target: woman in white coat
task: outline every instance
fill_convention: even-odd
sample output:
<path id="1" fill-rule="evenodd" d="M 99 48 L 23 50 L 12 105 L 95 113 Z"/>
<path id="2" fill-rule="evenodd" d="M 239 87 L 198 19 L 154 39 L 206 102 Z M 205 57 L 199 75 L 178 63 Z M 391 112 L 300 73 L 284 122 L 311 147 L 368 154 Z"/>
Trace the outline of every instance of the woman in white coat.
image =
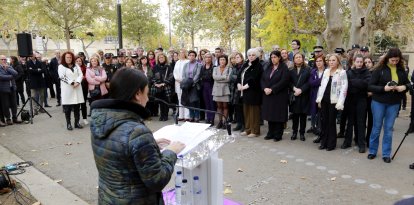
<path id="1" fill-rule="evenodd" d="M 182 89 L 181 91 L 180 84 L 183 79 L 183 75 L 184 65 L 190 61 L 188 60 L 187 59 L 187 52 L 185 49 L 181 49 L 179 55 L 179 59 L 176 63 L 175 65 L 173 74 L 175 79 L 175 91 L 177 94 L 179 105 L 182 106 L 181 101 Z M 188 109 L 180 107 L 179 109 L 179 113 L 178 120 L 180 121 L 187 120 L 185 119 L 189 120 L 190 116 L 190 113 Z"/>
<path id="2" fill-rule="evenodd" d="M 61 58 L 61 65 L 59 65 L 58 70 L 59 77 L 61 81 L 61 93 L 62 103 L 65 114 L 67 125 L 67 130 L 73 130 L 71 123 L 71 111 L 74 110 L 74 116 L 75 118 L 74 127 L 79 129 L 84 128 L 79 124 L 80 116 L 80 104 L 84 102 L 84 99 L 81 84 L 83 77 L 82 70 L 75 63 L 75 55 L 71 52 L 65 52 Z"/>

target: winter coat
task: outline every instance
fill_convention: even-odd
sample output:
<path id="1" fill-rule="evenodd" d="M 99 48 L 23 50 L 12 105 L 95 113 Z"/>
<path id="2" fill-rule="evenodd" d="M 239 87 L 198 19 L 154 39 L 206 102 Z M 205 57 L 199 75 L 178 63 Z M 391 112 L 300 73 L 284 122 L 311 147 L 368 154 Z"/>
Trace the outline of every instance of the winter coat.
<path id="1" fill-rule="evenodd" d="M 230 101 L 232 104 L 240 104 L 240 91 L 238 91 L 237 86 L 237 80 L 239 75 L 241 74 L 243 64 L 239 65 L 235 65 L 232 69 L 232 71 L 230 77 L 230 90 L 231 94 Z"/>
<path id="2" fill-rule="evenodd" d="M 338 107 L 343 107 L 346 96 L 347 95 L 348 83 L 346 71 L 342 69 L 336 69 L 336 70 L 332 77 L 331 89 L 330 91 L 331 95 L 330 96 L 330 100 L 331 104 L 337 104 L 341 105 Z M 330 75 L 330 68 L 324 71 L 320 87 L 319 87 L 317 95 L 316 103 L 320 103 L 321 102 L 328 83 L 329 81 Z"/>
<path id="3" fill-rule="evenodd" d="M 243 99 L 243 104 L 252 105 L 261 105 L 262 103 L 262 93 L 260 81 L 261 81 L 261 76 L 263 72 L 263 70 L 262 66 L 259 61 L 259 58 L 256 58 L 249 66 L 249 61 L 246 61 L 243 65 L 242 70 L 239 75 L 237 79 L 237 83 L 243 85 L 241 86 L 245 86 L 247 83 L 249 87 L 250 88 L 244 89 L 246 90 L 241 91 L 241 96 Z"/>
<path id="4" fill-rule="evenodd" d="M 58 69 L 59 63 L 58 59 L 55 57 L 53 58 L 52 58 L 49 64 L 49 72 L 51 77 L 53 81 L 53 83 L 58 83 L 59 79 Z"/>
<path id="5" fill-rule="evenodd" d="M 310 70 L 308 67 L 302 66 L 302 69 L 301 67 L 298 75 L 298 69 L 299 68 L 295 67 L 290 71 L 290 87 L 292 94 L 294 93 L 293 88 L 294 87 L 298 88 L 302 90 L 302 92 L 299 96 L 295 96 L 295 100 L 289 107 L 290 112 L 294 113 L 295 114 L 307 114 L 309 113 L 310 105 L 310 86 L 309 84 Z"/>
<path id="6" fill-rule="evenodd" d="M 31 59 L 27 61 L 27 65 L 29 78 L 29 85 L 30 89 L 35 89 L 44 88 L 46 87 L 46 83 L 45 78 L 46 68 L 45 64 L 37 60 L 34 61 L 34 63 Z"/>
<path id="7" fill-rule="evenodd" d="M 9 93 L 12 91 L 16 91 L 16 87 L 15 78 L 17 77 L 18 73 L 18 72 L 14 70 L 11 66 L 7 66 L 7 69 L 5 69 L 1 64 L 0 66 L 0 92 Z"/>
<path id="8" fill-rule="evenodd" d="M 214 67 L 213 71 L 214 87 L 213 85 L 212 95 L 221 97 L 222 96 L 229 96 L 230 94 L 229 84 L 230 80 L 229 79 L 231 72 L 231 68 L 226 66 L 222 74 L 220 71 L 220 67 Z"/>
<path id="9" fill-rule="evenodd" d="M 23 92 L 24 90 L 24 80 L 25 82 L 27 75 L 26 77 L 26 72 L 23 65 L 19 63 L 13 68 L 18 72 L 17 78 L 16 76 L 15 80 L 18 93 L 19 92 Z"/>
<path id="10" fill-rule="evenodd" d="M 186 60 L 178 60 L 175 65 L 173 73 L 175 81 L 175 91 L 177 94 L 181 94 L 180 82 L 183 80 L 183 73 L 184 65 L 188 62 L 190 61 Z"/>
<path id="11" fill-rule="evenodd" d="M 81 84 L 83 77 L 81 69 L 77 65 L 73 67 L 73 71 L 70 69 L 60 64 L 58 69 L 59 77 L 61 80 L 61 91 L 62 105 L 66 105 L 79 104 L 84 102 L 83 92 L 82 89 L 81 85 L 80 85 L 75 88 L 72 84 L 77 83 Z"/>
<path id="12" fill-rule="evenodd" d="M 312 69 L 311 72 L 309 80 L 310 90 L 310 114 L 313 115 L 317 113 L 318 111 L 318 106 L 316 102 L 316 101 L 318 90 L 320 86 L 323 74 L 323 72 L 320 78 L 319 76 L 317 67 L 316 69 Z"/>
<path id="13" fill-rule="evenodd" d="M 86 73 L 86 79 L 88 83 L 88 89 L 89 91 L 94 90 L 96 85 L 99 85 L 101 92 L 101 96 L 107 95 L 108 91 L 105 84 L 107 77 L 105 70 L 103 68 L 99 67 L 98 70 L 99 68 L 100 75 L 98 76 L 96 76 L 95 71 L 93 68 L 87 68 Z"/>
<path id="14" fill-rule="evenodd" d="M 270 76 L 272 70 L 273 65 L 269 64 L 263 73 L 261 79 L 261 88 L 263 92 L 262 99 L 263 99 L 262 110 L 262 116 L 263 120 L 274 122 L 287 122 L 288 118 L 288 100 L 289 78 L 289 71 L 285 63 L 280 63 L 277 69 L 273 73 L 271 77 Z M 272 91 L 270 95 L 265 95 L 264 90 L 265 88 L 270 88 Z"/>
<path id="15" fill-rule="evenodd" d="M 373 71 L 370 82 L 367 90 L 373 93 L 372 99 L 376 101 L 381 103 L 392 104 L 396 104 L 400 103 L 403 97 L 406 93 L 412 87 L 409 80 L 407 75 L 404 69 L 397 67 L 398 82 L 398 86 L 404 85 L 408 88 L 403 92 L 392 92 L 394 91 L 386 92 L 384 91 L 384 87 L 388 82 L 392 81 L 390 68 L 386 65 L 377 68 Z"/>
<path id="16" fill-rule="evenodd" d="M 371 78 L 371 74 L 368 69 L 364 68 L 360 68 L 362 69 L 351 69 L 347 71 L 348 85 L 347 99 L 352 96 L 352 97 L 363 98 L 367 98 L 368 86 L 369 83 Z"/>
<path id="17" fill-rule="evenodd" d="M 164 204 L 161 192 L 168 183 L 173 173 L 177 157 L 173 151 L 169 150 L 165 150 L 161 153 L 159 148 L 149 128 L 145 126 L 143 119 L 149 118 L 149 112 L 142 106 L 134 103 L 112 99 L 106 99 L 93 102 L 91 106 L 92 113 L 91 118 L 91 142 L 96 165 L 99 175 L 98 204 L 103 205 L 159 205 Z"/>

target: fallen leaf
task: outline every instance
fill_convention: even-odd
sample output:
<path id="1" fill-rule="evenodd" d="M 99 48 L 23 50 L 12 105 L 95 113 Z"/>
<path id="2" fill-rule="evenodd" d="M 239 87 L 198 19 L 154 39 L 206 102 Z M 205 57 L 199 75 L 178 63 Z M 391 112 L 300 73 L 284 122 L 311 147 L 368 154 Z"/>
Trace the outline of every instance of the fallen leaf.
<path id="1" fill-rule="evenodd" d="M 66 155 L 70 155 L 72 154 L 68 152 L 67 154 L 66 152 Z"/>
<path id="2" fill-rule="evenodd" d="M 225 194 L 232 194 L 232 190 L 229 188 L 225 188 L 224 193 Z"/>
<path id="3" fill-rule="evenodd" d="M 37 152 L 37 150 L 31 150 L 31 152 Z"/>
<path id="4" fill-rule="evenodd" d="M 302 176 L 301 179 L 305 179 L 307 178 Z"/>
<path id="5" fill-rule="evenodd" d="M 64 180 L 58 179 L 60 180 L 54 180 L 55 183 L 60 183 Z"/>
<path id="6" fill-rule="evenodd" d="M 330 178 L 331 181 L 335 181 L 336 179 L 336 177 L 334 177 Z"/>
<path id="7" fill-rule="evenodd" d="M 67 146 L 71 146 L 73 144 L 70 142 L 64 144 Z"/>
<path id="8" fill-rule="evenodd" d="M 38 201 L 32 204 L 33 205 L 40 205 L 42 204 Z"/>
<path id="9" fill-rule="evenodd" d="M 286 160 L 280 160 L 280 163 L 287 164 L 289 162 Z"/>
<path id="10" fill-rule="evenodd" d="M 99 189 L 99 186 L 96 186 L 96 189 Z"/>
<path id="11" fill-rule="evenodd" d="M 48 165 L 48 162 L 43 162 L 39 164 L 42 166 Z"/>
<path id="12" fill-rule="evenodd" d="M 239 167 L 237 171 L 239 172 L 243 172 L 244 171 L 240 168 Z"/>
<path id="13" fill-rule="evenodd" d="M 77 144 L 82 144 L 82 142 L 77 142 Z"/>

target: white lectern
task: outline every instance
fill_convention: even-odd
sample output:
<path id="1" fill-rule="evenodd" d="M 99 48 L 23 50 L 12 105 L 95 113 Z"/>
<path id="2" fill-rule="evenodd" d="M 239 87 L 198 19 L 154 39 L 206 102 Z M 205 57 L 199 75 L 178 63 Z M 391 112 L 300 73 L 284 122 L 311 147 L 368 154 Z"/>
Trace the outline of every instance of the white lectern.
<path id="1" fill-rule="evenodd" d="M 183 173 L 183 179 L 188 179 L 188 185 L 190 188 L 192 194 L 193 177 L 198 175 L 202 189 L 201 200 L 195 200 L 191 196 L 192 202 L 191 204 L 196 205 L 223 204 L 223 160 L 218 157 L 218 151 L 224 144 L 234 141 L 234 136 L 229 136 L 226 130 L 218 130 L 214 128 L 208 128 L 209 124 L 191 123 L 187 122 L 180 125 L 173 125 L 165 126 L 153 134 L 156 139 L 162 137 L 174 141 L 180 141 L 186 144 L 186 149 L 181 153 L 175 167 L 175 172 L 181 170 Z"/>

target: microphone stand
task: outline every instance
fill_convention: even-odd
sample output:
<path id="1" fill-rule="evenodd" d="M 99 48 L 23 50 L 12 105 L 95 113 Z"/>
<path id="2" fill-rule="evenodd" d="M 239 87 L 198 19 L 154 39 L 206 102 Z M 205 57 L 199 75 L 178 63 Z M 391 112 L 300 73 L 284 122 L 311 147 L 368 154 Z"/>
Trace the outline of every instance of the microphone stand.
<path id="1" fill-rule="evenodd" d="M 229 121 L 229 117 L 224 115 L 223 113 L 215 111 L 204 109 L 193 107 L 174 104 L 169 103 L 164 100 L 154 97 L 149 97 L 149 100 L 153 102 L 159 102 L 164 104 L 171 108 L 180 108 L 180 107 L 204 112 L 217 114 L 226 119 L 225 122 L 226 120 L 225 124 L 228 135 L 230 136 L 232 135 L 231 128 L 231 122 Z M 178 112 L 173 116 L 174 122 L 177 126 L 178 122 Z"/>

